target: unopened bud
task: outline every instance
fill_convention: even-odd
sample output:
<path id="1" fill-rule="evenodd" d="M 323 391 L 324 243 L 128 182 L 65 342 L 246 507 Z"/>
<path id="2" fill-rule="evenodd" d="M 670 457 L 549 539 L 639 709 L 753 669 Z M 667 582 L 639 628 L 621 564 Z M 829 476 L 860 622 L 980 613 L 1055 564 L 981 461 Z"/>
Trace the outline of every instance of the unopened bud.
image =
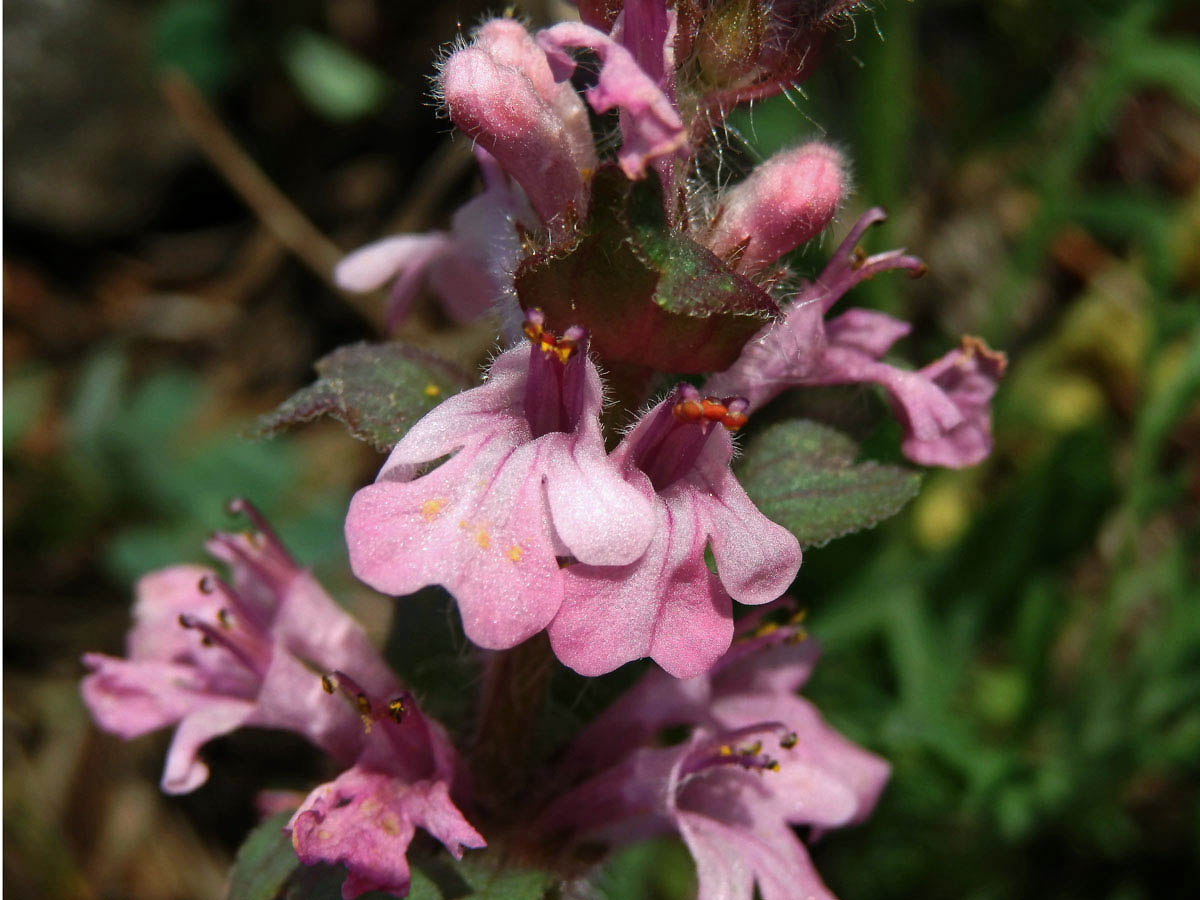
<path id="1" fill-rule="evenodd" d="M 754 274 L 819 233 L 832 219 L 845 190 L 844 166 L 840 154 L 828 145 L 812 143 L 776 155 L 760 165 L 744 180 L 726 193 L 705 244 L 717 255 L 729 260 L 736 270 L 744 274 Z"/>
<path id="2" fill-rule="evenodd" d="M 527 77 L 536 92 L 561 118 L 568 143 L 568 148 L 577 169 L 594 171 L 598 165 L 588 114 L 582 99 L 568 81 L 556 82 L 544 52 L 533 37 L 520 22 L 510 18 L 496 18 L 485 22 L 476 32 L 474 46 L 486 52 L 495 63 L 513 68 Z"/>
<path id="3" fill-rule="evenodd" d="M 442 95 L 451 119 L 465 134 L 489 152 L 522 187 L 538 215 L 547 223 L 562 217 L 571 206 L 580 211 L 584 208 L 584 180 L 572 153 L 573 142 L 561 115 L 539 95 L 530 79 L 518 69 L 498 63 L 483 49 L 469 47 L 452 54 L 446 61 L 439 78 Z"/>

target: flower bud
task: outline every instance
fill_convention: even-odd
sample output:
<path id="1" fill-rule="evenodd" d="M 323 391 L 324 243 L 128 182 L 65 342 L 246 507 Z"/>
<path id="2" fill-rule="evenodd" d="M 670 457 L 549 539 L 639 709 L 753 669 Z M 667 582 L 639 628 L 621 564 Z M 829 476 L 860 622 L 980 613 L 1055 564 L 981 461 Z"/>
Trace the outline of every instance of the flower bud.
<path id="1" fill-rule="evenodd" d="M 841 154 L 827 145 L 812 143 L 777 155 L 760 165 L 744 180 L 728 191 L 722 199 L 705 245 L 717 255 L 730 261 L 737 271 L 744 274 L 756 274 L 777 259 L 816 235 L 830 222 L 845 191 L 846 179 Z"/>
<path id="2" fill-rule="evenodd" d="M 538 92 L 528 76 L 518 69 L 498 62 L 483 48 L 469 47 L 453 53 L 444 64 L 439 81 L 444 102 L 455 125 L 497 159 L 505 170 L 521 185 L 538 215 L 547 223 L 561 219 L 571 207 L 580 213 L 585 207 L 585 181 L 572 152 L 571 132 L 561 116 Z"/>
<path id="3" fill-rule="evenodd" d="M 545 53 L 522 24 L 511 18 L 497 18 L 485 22 L 476 32 L 474 46 L 484 51 L 498 64 L 512 67 L 526 76 L 539 96 L 561 117 L 569 140 L 569 149 L 578 169 L 594 171 L 598 164 L 587 110 L 582 99 L 569 82 L 559 82 L 555 80 Z"/>

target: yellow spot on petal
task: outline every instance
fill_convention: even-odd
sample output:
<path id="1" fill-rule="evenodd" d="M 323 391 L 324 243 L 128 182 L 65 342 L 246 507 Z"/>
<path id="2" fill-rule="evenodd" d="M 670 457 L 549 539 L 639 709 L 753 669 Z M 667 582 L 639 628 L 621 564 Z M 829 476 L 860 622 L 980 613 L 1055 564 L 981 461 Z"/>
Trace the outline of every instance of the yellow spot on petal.
<path id="1" fill-rule="evenodd" d="M 459 521 L 459 527 L 471 533 L 473 538 L 479 547 L 486 550 L 490 545 L 490 535 L 484 526 L 471 523 L 464 519 Z"/>
<path id="2" fill-rule="evenodd" d="M 332 835 L 328 830 L 320 830 L 317 835 L 318 839 L 324 841 L 330 839 Z"/>
<path id="3" fill-rule="evenodd" d="M 444 498 L 434 498 L 425 501 L 421 507 L 421 516 L 427 522 L 433 521 L 448 501 Z"/>
<path id="4" fill-rule="evenodd" d="M 523 550 L 518 544 L 514 544 L 508 549 L 507 554 L 510 560 L 514 562 L 514 563 L 519 562 L 523 554 Z"/>
<path id="5" fill-rule="evenodd" d="M 424 391 L 425 395 L 431 397 L 435 397 L 439 395 L 441 391 L 439 387 L 436 384 L 430 383 L 425 386 Z"/>
<path id="6" fill-rule="evenodd" d="M 399 833 L 400 829 L 400 822 L 396 816 L 390 814 L 380 818 L 380 826 L 383 831 L 390 835 L 395 835 Z"/>

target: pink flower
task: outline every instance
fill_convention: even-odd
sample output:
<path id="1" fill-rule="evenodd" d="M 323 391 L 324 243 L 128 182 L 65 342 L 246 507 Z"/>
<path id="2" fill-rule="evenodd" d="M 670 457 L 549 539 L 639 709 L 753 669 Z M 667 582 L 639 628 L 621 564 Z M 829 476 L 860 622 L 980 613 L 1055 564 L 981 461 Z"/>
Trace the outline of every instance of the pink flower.
<path id="1" fill-rule="evenodd" d="M 530 341 L 505 352 L 494 361 L 484 384 L 448 399 L 415 425 L 394 449 L 374 484 L 358 491 L 351 503 L 345 527 L 352 568 L 359 578 L 384 593 L 403 596 L 433 583 L 446 587 L 457 600 L 467 637 L 490 650 L 511 647 L 544 628 L 562 605 L 565 579 L 557 558 L 566 556 L 594 566 L 620 566 L 641 556 L 656 526 L 651 501 L 626 482 L 606 456 L 600 428 L 601 381 L 586 353 L 586 337 L 581 329 L 570 329 L 559 339 L 542 328 L 543 317 L 535 311 L 527 314 L 526 333 Z M 419 468 L 448 456 L 446 461 L 418 477 Z"/>
<path id="2" fill-rule="evenodd" d="M 475 149 L 484 177 L 485 190 L 458 209 L 453 216 L 450 231 L 394 235 L 363 247 L 343 258 L 334 271 L 337 285 L 350 292 L 371 292 L 391 283 L 386 319 L 389 327 L 396 328 L 406 316 L 423 285 L 438 295 L 450 316 L 458 321 L 469 321 L 485 315 L 511 290 L 513 270 L 521 254 L 517 225 L 532 220 L 525 201 L 496 163 L 482 148 Z"/>
<path id="3" fill-rule="evenodd" d="M 453 123 L 500 162 L 501 167 L 522 187 L 534 210 L 546 224 L 562 225 L 587 213 L 587 179 L 597 164 L 586 108 L 569 83 L 558 83 L 552 74 L 545 55 L 522 25 L 510 19 L 497 19 L 486 22 L 475 34 L 475 43 L 450 55 L 443 65 L 438 84 L 442 97 Z"/>
<path id="4" fill-rule="evenodd" d="M 88 653 L 83 660 L 91 671 L 81 684 L 84 699 L 100 727 L 126 738 L 176 724 L 162 781 L 164 792 L 185 793 L 202 785 L 209 771 L 197 754 L 204 742 L 245 725 L 292 730 L 306 737 L 350 769 L 311 794 L 289 822 L 297 852 L 304 863 L 344 862 L 349 872 L 342 894 L 348 900 L 369 889 L 407 893 L 408 871 L 404 855 L 417 825 L 427 830 L 456 854 L 485 843 L 450 800 L 451 785 L 458 779 L 456 754 L 440 726 L 424 717 L 353 619 L 336 605 L 307 571 L 299 569 L 256 511 L 242 500 L 230 506 L 247 513 L 260 530 L 252 535 L 217 534 L 208 547 L 232 568 L 231 582 L 200 566 L 179 566 L 146 576 L 140 583 L 126 660 Z M 351 699 L 332 696 L 338 688 Z"/>
<path id="5" fill-rule="evenodd" d="M 843 384 L 869 381 L 883 385 L 906 432 L 901 449 L 918 464 L 962 467 L 980 462 L 990 451 L 992 443 L 988 403 L 1005 368 L 1005 355 L 992 351 L 979 339 L 965 338 L 962 347 L 919 371 L 904 370 L 879 361 L 895 341 L 909 332 L 910 325 L 881 313 L 855 308 L 826 321 L 825 314 L 850 288 L 882 271 L 900 268 L 916 275 L 924 273 L 924 263 L 897 250 L 865 258 L 856 254 L 855 245 L 866 229 L 886 216 L 878 207 L 862 215 L 818 279 L 804 287 L 785 309 L 785 315 L 749 341 L 732 367 L 710 378 L 704 389 L 712 393 L 736 393 L 747 398 L 749 411 L 756 409 L 790 386 Z"/>
<path id="6" fill-rule="evenodd" d="M 395 680 L 358 625 L 332 601 L 308 571 L 299 569 L 250 505 L 239 502 L 236 508 L 248 511 L 261 531 L 253 536 L 218 534 L 208 544 L 212 553 L 232 566 L 231 584 L 203 566 L 182 565 L 147 575 L 138 583 L 134 619 L 124 660 L 90 652 L 83 660 L 91 672 L 81 683 L 85 701 L 100 727 L 127 739 L 167 726 L 177 725 L 162 778 L 162 789 L 169 793 L 187 793 L 204 783 L 209 771 L 197 755 L 204 742 L 247 725 L 298 731 L 339 760 L 353 760 L 361 740 L 354 715 L 322 694 L 308 664 L 326 670 L 350 667 L 379 693 L 395 690 Z"/>
<path id="7" fill-rule="evenodd" d="M 325 863 L 346 865 L 348 875 L 342 886 L 343 899 L 350 900 L 367 891 L 382 890 L 401 896 L 408 894 L 410 875 L 405 852 L 419 826 L 439 840 L 455 858 L 461 858 L 464 847 L 481 848 L 487 843 L 462 815 L 449 796 L 458 763 L 448 740 L 438 725 L 424 718 L 406 692 L 385 701 L 371 694 L 345 674 L 337 671 L 321 682 L 328 693 L 340 691 L 353 703 L 365 730 L 363 748 L 356 763 L 331 782 L 314 789 L 287 823 L 297 855 L 305 865 Z"/>
<path id="8" fill-rule="evenodd" d="M 795 577 L 801 560 L 800 546 L 791 534 L 759 513 L 729 469 L 733 448 L 729 432 L 745 422 L 744 399 L 702 399 L 695 389 L 684 384 L 642 417 L 613 453 L 613 461 L 630 484 L 652 504 L 653 535 L 643 554 L 625 565 L 597 565 L 585 560 L 564 570 L 565 602 L 548 630 L 557 658 L 584 675 L 598 675 L 639 657 L 649 656 L 675 677 L 688 678 L 705 671 L 728 649 L 733 632 L 731 597 L 745 604 L 762 604 L 778 598 Z M 710 546 L 718 574 L 709 571 L 704 554 Z"/>
<path id="9" fill-rule="evenodd" d="M 540 828 L 579 840 L 623 842 L 677 830 L 697 862 L 700 900 L 751 900 L 756 883 L 764 900 L 789 900 L 796 897 L 831 898 L 791 826 L 805 825 L 821 831 L 862 821 L 874 806 L 890 772 L 885 762 L 851 743 L 826 725 L 812 705 L 794 694 L 810 674 L 817 652 L 793 622 L 780 626 L 753 619 L 731 651 L 706 675 L 681 681 L 652 670 L 636 687 L 583 731 L 568 754 L 562 775 L 584 780 L 556 800 L 541 818 Z M 671 726 L 690 726 L 691 734 L 679 745 L 655 748 L 658 735 Z"/>
<path id="10" fill-rule="evenodd" d="M 545 51 L 555 77 L 565 83 L 576 68 L 575 60 L 566 52 L 568 48 L 587 48 L 596 53 L 601 63 L 598 81 L 585 93 L 589 103 L 598 114 L 619 108 L 622 143 L 617 155 L 621 168 L 630 179 L 642 178 L 648 164 L 656 159 L 672 155 L 686 146 L 686 132 L 677 110 L 659 82 L 668 75 L 662 71 L 662 51 L 657 52 L 660 71 L 650 74 L 628 48 L 600 30 L 581 23 L 565 22 L 539 32 L 536 40 Z M 667 34 L 663 34 L 659 48 L 666 46 Z"/>
<path id="11" fill-rule="evenodd" d="M 845 191 L 844 162 L 836 150 L 820 143 L 812 143 L 775 155 L 755 168 L 748 177 L 731 189 L 721 198 L 705 244 L 717 255 L 730 260 L 735 270 L 748 275 L 757 274 L 780 257 L 817 235 L 829 224 Z"/>

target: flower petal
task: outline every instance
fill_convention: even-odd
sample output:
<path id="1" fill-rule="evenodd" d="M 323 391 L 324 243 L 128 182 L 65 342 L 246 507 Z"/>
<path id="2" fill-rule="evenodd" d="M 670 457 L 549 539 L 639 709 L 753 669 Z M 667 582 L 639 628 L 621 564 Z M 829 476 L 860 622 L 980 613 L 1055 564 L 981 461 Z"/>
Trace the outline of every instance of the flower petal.
<path id="1" fill-rule="evenodd" d="M 546 445 L 542 455 L 547 482 L 547 497 L 556 533 L 570 553 L 580 562 L 600 566 L 626 565 L 640 558 L 651 539 L 656 522 L 653 497 L 626 481 L 607 457 L 599 427 L 599 379 L 589 362 L 589 388 L 577 434 L 547 434 L 542 440 Z"/>
<path id="2" fill-rule="evenodd" d="M 200 706 L 183 718 L 177 727 L 168 750 L 160 786 L 166 794 L 184 794 L 196 789 L 206 781 L 209 773 L 208 767 L 198 756 L 200 748 L 210 740 L 229 733 L 244 725 L 254 712 L 254 704 L 250 701 L 220 699 Z"/>
<path id="3" fill-rule="evenodd" d="M 352 569 L 359 578 L 384 593 L 403 596 L 430 584 L 441 584 L 456 597 L 467 636 L 478 645 L 495 650 L 514 646 L 543 628 L 557 612 L 562 598 L 562 587 L 542 485 L 538 442 L 517 444 L 501 435 L 462 451 L 429 474 L 413 482 L 381 481 L 359 491 L 352 500 L 345 527 Z"/>
<path id="4" fill-rule="evenodd" d="M 702 486 L 697 495 L 704 516 L 719 577 L 733 599 L 746 604 L 759 604 L 773 601 L 782 595 L 797 575 L 801 562 L 801 551 L 797 539 L 787 530 L 768 519 L 754 505 L 730 469 L 732 445 L 729 435 L 723 431 L 711 435 L 688 480 Z"/>
<path id="5" fill-rule="evenodd" d="M 678 819 L 681 834 L 696 862 L 699 881 L 698 900 L 750 900 L 755 882 L 764 900 L 837 900 L 820 879 L 800 841 L 788 827 L 773 823 L 737 828 L 696 813 L 680 812 Z"/>
<path id="6" fill-rule="evenodd" d="M 460 858 L 463 846 L 484 847 L 484 839 L 473 829 L 449 799 L 445 783 L 436 782 L 407 783 L 396 777 L 355 766 L 313 791 L 288 824 L 296 852 L 306 866 L 319 863 L 344 864 L 349 872 L 342 888 L 342 897 L 349 900 L 371 890 L 383 890 L 401 897 L 407 893 L 410 880 L 406 852 L 417 827 L 423 827 L 444 843 L 455 856 Z"/>
<path id="7" fill-rule="evenodd" d="M 705 532 L 690 487 L 682 484 L 682 490 L 670 489 L 657 502 L 654 537 L 642 557 L 628 566 L 608 567 L 577 565 L 565 569 L 565 600 L 548 631 L 558 659 L 585 676 L 606 673 L 634 659 L 649 655 L 674 677 L 687 678 L 707 670 L 729 646 L 733 629 L 730 599 L 704 562 Z"/>
<path id="8" fill-rule="evenodd" d="M 855 348 L 876 358 L 881 358 L 897 340 L 907 335 L 911 330 L 911 324 L 879 312 L 860 308 L 852 308 L 825 323 L 826 334 L 829 342 Z"/>
<path id="9" fill-rule="evenodd" d="M 654 159 L 672 154 L 685 146 L 686 131 L 675 107 L 659 86 L 638 64 L 629 50 L 601 31 L 578 22 L 564 22 L 538 32 L 537 41 L 545 50 L 556 78 L 563 80 L 569 78 L 576 65 L 566 48 L 587 48 L 595 52 L 602 63 L 597 83 L 586 92 L 589 103 L 598 114 L 618 107 L 622 113 L 622 145 L 618 153 L 618 160 L 627 177 L 634 179 L 642 177 L 648 164 Z"/>
<path id="10" fill-rule="evenodd" d="M 91 672 L 82 680 L 81 689 L 84 701 L 96 722 L 102 728 L 127 740 L 176 723 L 193 710 L 209 701 L 204 682 L 192 666 L 156 661 L 133 661 L 90 653 L 84 655 L 83 662 Z"/>

